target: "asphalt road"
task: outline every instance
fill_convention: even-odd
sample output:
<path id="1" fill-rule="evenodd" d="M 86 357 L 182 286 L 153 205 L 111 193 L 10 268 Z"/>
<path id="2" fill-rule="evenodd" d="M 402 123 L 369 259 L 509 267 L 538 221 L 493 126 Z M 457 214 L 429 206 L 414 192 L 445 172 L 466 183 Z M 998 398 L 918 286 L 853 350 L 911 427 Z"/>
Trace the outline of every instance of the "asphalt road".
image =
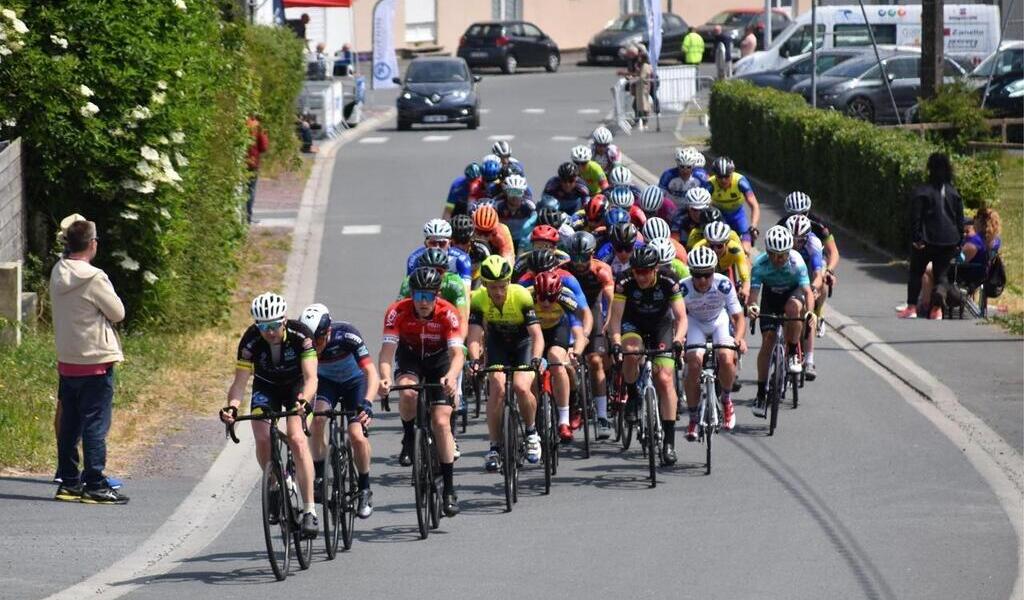
<path id="1" fill-rule="evenodd" d="M 566 450 L 551 496 L 541 495 L 539 469 L 526 469 L 522 498 L 511 514 L 505 514 L 499 477 L 482 472 L 486 433 L 481 419 L 462 437 L 463 457 L 455 466 L 463 514 L 447 521 L 425 541 L 418 540 L 408 469 L 396 465 L 400 426 L 396 414 L 381 414 L 373 425 L 375 514 L 358 522 L 353 550 L 328 563 L 319 544 L 313 567 L 275 585 L 264 552 L 257 494 L 252 494 L 229 528 L 203 551 L 169 573 L 146 580 L 129 598 L 176 599 L 186 597 L 251 598 L 278 592 L 305 598 L 326 594 L 365 598 L 595 597 L 812 598 L 1007 598 L 1019 564 L 1017 539 L 994 494 L 958 448 L 898 394 L 896 388 L 829 337 L 816 350 L 820 381 L 804 387 L 800 409 L 783 409 L 777 434 L 768 439 L 764 422 L 751 417 L 753 360 L 746 361 L 736 432 L 718 436 L 713 475 L 703 475 L 703 449 L 677 435 L 680 464 L 661 470 L 659 487 L 649 490 L 639 452 L 603 443 L 588 461 L 574 449 Z M 608 72 L 582 69 L 558 75 L 530 74 L 486 77 L 482 85 L 486 113 L 479 131 L 442 128 L 398 133 L 392 123 L 342 150 L 335 168 L 315 295 L 339 318 L 354 321 L 377 352 L 384 309 L 395 295 L 408 253 L 420 242 L 422 222 L 439 214 L 449 184 L 467 162 L 489 152 L 490 136 L 507 135 L 532 184 L 538 187 L 607 113 Z M 379 226 L 379 233 L 343 234 L 343 226 Z M 375 102 L 386 103 L 388 95 L 378 91 Z"/>

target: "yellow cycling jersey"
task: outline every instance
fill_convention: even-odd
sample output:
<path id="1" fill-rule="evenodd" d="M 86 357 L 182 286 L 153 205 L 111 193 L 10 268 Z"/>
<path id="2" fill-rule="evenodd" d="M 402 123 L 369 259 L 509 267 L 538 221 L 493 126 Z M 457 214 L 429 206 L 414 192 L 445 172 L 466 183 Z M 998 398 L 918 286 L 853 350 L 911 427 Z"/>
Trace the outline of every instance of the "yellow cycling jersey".
<path id="1" fill-rule="evenodd" d="M 713 205 L 722 211 L 728 213 L 734 212 L 742 206 L 746 198 L 746 194 L 741 188 L 741 181 L 744 177 L 735 171 L 730 177 L 730 184 L 727 189 L 721 185 L 717 176 L 711 176 L 710 181 L 712 188 L 711 196 Z"/>
<path id="2" fill-rule="evenodd" d="M 724 255 L 720 256 L 718 261 L 717 272 L 725 274 L 729 268 L 734 268 L 734 274 L 738 283 L 750 281 L 750 265 L 741 243 L 738 238 L 734 240 L 735 232 L 730 232 L 730 238 L 727 242 Z M 707 240 L 702 239 L 695 243 L 695 247 L 704 246 L 708 245 Z"/>
<path id="3" fill-rule="evenodd" d="M 703 227 L 694 227 L 690 232 L 686 243 L 686 247 L 688 250 L 692 250 L 696 244 L 704 240 L 703 231 Z M 734 231 L 730 231 L 727 244 L 732 244 L 734 241 L 737 245 L 741 245 L 741 241 L 739 235 Z"/>
<path id="4" fill-rule="evenodd" d="M 497 306 L 491 299 L 485 287 L 481 287 L 471 292 L 470 313 L 470 323 L 480 326 L 486 326 L 488 332 L 508 338 L 518 339 L 526 336 L 526 326 L 538 323 L 532 294 L 528 289 L 518 284 L 510 284 L 507 289 L 505 300 L 501 306 Z"/>

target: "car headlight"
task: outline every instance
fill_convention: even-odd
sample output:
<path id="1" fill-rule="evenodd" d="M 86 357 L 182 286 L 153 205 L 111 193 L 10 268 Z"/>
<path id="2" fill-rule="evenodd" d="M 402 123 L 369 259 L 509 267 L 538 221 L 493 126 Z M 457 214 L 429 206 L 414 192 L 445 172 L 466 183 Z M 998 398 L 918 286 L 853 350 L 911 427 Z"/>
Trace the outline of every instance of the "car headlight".
<path id="1" fill-rule="evenodd" d="M 413 96 L 410 92 L 406 91 L 400 96 L 404 99 L 406 100 L 410 100 L 414 97 Z"/>
<path id="2" fill-rule="evenodd" d="M 454 100 L 463 100 L 468 96 L 468 92 L 463 90 L 459 90 L 452 92 L 451 97 Z"/>
<path id="3" fill-rule="evenodd" d="M 1018 98 L 1024 96 L 1024 80 L 1019 80 L 1007 85 L 1005 89 L 1006 93 L 1009 98 Z"/>

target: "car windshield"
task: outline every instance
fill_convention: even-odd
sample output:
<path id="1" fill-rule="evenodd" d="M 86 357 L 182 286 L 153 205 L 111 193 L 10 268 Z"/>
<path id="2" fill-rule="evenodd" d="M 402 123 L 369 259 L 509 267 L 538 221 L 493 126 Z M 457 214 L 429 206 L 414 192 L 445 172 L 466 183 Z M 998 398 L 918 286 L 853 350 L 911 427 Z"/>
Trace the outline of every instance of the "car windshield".
<path id="1" fill-rule="evenodd" d="M 502 35 L 503 26 L 499 24 L 473 24 L 466 33 L 467 36 L 472 37 L 494 38 L 499 37 Z"/>
<path id="2" fill-rule="evenodd" d="M 719 25 L 729 27 L 743 25 L 750 19 L 751 15 L 750 13 L 745 13 L 729 11 L 725 11 L 717 14 L 708 21 L 708 25 Z"/>
<path id="3" fill-rule="evenodd" d="M 414 61 L 409 65 L 406 76 L 406 83 L 445 82 L 467 82 L 469 77 L 465 67 L 461 62 L 453 61 Z"/>
<path id="4" fill-rule="evenodd" d="M 1007 48 L 989 57 L 976 67 L 971 74 L 972 77 L 987 77 L 992 74 L 994 66 L 995 68 L 995 76 L 1004 75 L 1011 72 L 1024 70 L 1024 48 Z"/>
<path id="5" fill-rule="evenodd" d="M 613 21 L 606 29 L 610 31 L 641 31 L 646 29 L 646 20 L 644 15 L 624 15 Z"/>

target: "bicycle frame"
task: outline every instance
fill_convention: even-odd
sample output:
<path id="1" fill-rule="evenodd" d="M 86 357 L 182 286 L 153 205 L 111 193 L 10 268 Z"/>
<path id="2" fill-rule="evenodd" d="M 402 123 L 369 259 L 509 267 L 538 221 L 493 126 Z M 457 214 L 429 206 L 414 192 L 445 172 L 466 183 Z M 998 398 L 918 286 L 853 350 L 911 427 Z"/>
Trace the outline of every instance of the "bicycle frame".
<path id="1" fill-rule="evenodd" d="M 503 474 L 506 502 L 506 512 L 510 512 L 518 499 L 518 480 L 519 470 L 525 460 L 525 424 L 522 418 L 518 404 L 518 398 L 514 398 L 513 385 L 513 377 L 516 372 L 534 372 L 536 379 L 535 383 L 540 383 L 540 373 L 531 366 L 522 365 L 517 366 L 493 365 L 477 371 L 482 375 L 493 373 L 503 373 L 505 377 L 504 387 L 505 391 L 502 410 L 501 470 Z"/>
<path id="2" fill-rule="evenodd" d="M 417 405 L 415 421 L 415 436 L 413 454 L 413 480 L 418 527 L 421 539 L 426 539 L 430 529 L 438 529 L 441 511 L 441 475 L 436 441 L 433 433 L 430 415 L 431 407 L 427 402 L 426 391 L 432 389 L 444 389 L 440 383 L 421 383 L 391 386 L 389 392 L 413 391 L 417 392 Z"/>

